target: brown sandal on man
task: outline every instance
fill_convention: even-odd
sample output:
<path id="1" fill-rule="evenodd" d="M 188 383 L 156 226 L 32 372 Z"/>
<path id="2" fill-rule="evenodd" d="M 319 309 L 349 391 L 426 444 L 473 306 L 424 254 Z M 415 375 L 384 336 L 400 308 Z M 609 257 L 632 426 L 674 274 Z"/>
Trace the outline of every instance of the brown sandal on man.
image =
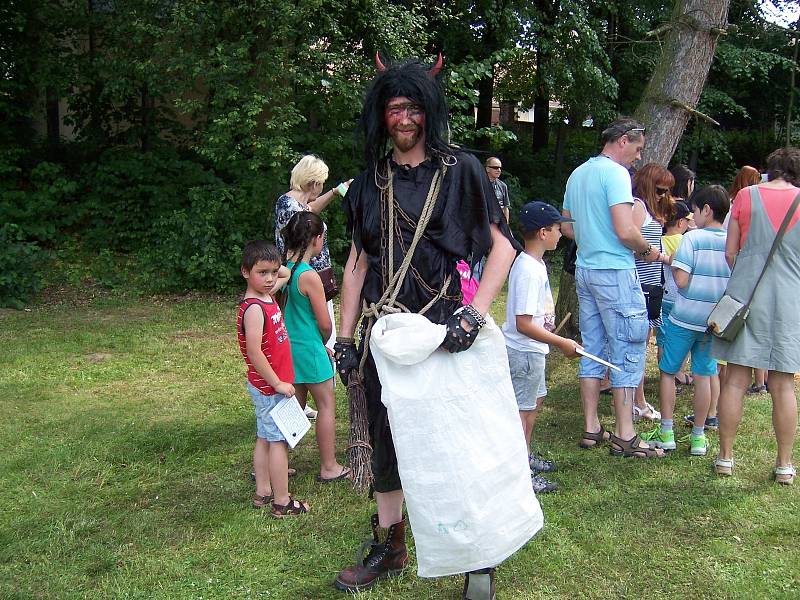
<path id="1" fill-rule="evenodd" d="M 611 433 L 610 438 L 611 447 L 610 454 L 614 456 L 632 457 L 639 458 L 662 458 L 665 452 L 659 450 L 640 446 L 641 439 L 638 434 L 629 440 L 624 440 Z"/>
<path id="2" fill-rule="evenodd" d="M 581 441 L 579 443 L 579 447 L 583 449 L 592 449 L 597 447 L 602 443 L 610 440 L 611 434 L 607 431 L 606 431 L 601 424 L 599 431 L 595 433 L 587 431 L 583 432 Z M 587 440 L 594 443 L 586 443 Z"/>
<path id="3" fill-rule="evenodd" d="M 273 494 L 265 495 L 253 494 L 252 505 L 254 509 L 260 509 L 271 505 L 273 498 Z"/>
<path id="4" fill-rule="evenodd" d="M 271 516 L 275 518 L 286 518 L 301 515 L 309 512 L 309 505 L 304 501 L 295 500 L 290 494 L 289 499 L 289 503 L 285 505 L 279 505 L 274 502 L 272 503 Z"/>

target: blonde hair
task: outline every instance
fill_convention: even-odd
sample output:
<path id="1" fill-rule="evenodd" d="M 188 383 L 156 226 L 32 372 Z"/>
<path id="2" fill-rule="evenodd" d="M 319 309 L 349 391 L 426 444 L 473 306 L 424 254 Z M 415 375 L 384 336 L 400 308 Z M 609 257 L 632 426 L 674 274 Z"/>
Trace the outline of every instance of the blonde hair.
<path id="1" fill-rule="evenodd" d="M 305 191 L 309 184 L 316 183 L 324 184 L 328 177 L 329 171 L 328 167 L 323 160 L 313 154 L 309 154 L 302 157 L 298 163 L 292 168 L 290 183 L 291 189 L 297 191 Z"/>

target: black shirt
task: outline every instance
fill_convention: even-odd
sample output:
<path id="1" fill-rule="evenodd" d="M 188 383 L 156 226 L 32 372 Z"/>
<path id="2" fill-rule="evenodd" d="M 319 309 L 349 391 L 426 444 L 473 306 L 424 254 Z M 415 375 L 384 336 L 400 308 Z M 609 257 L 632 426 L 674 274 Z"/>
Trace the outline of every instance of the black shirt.
<path id="1" fill-rule="evenodd" d="M 397 299 L 411 311 L 418 312 L 439 292 L 449 274 L 451 280 L 445 295 L 425 314 L 432 322 L 443 323 L 461 303 L 460 279 L 455 267 L 457 260 L 465 259 L 474 263 L 487 254 L 491 246 L 490 224 L 496 224 L 518 250 L 519 246 L 510 233 L 491 186 L 479 161 L 473 156 L 464 152 L 455 151 L 456 164 L 447 168 L 433 213 L 424 235 L 418 245 Z M 381 192 L 376 184 L 374 171 L 362 172 L 352 183 L 345 199 L 349 231 L 358 252 L 365 251 L 368 256 L 368 267 L 361 296 L 369 303 L 377 301 L 384 291 L 383 273 L 387 270 L 388 253 L 381 250 Z M 401 166 L 389 161 L 394 172 L 395 222 L 394 230 L 401 236 L 393 235 L 395 272 L 399 269 L 406 250 L 410 245 L 434 175 L 441 163 L 439 159 L 428 159 L 416 167 Z"/>

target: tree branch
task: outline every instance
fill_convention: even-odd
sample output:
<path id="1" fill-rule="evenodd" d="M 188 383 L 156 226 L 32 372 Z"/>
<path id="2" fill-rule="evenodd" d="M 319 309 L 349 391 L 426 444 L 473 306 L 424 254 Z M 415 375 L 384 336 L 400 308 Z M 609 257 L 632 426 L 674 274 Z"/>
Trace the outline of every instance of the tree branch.
<path id="1" fill-rule="evenodd" d="M 684 110 L 688 112 L 692 115 L 707 121 L 716 126 L 720 126 L 720 123 L 711 117 L 695 109 L 676 99 L 670 101 L 669 105 L 674 108 L 678 108 Z"/>

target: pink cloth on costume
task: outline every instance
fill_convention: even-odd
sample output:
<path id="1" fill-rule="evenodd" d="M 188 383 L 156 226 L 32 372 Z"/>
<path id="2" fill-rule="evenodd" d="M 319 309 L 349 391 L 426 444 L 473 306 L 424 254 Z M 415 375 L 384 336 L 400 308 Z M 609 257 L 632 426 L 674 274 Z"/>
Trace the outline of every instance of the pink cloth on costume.
<path id="1" fill-rule="evenodd" d="M 471 303 L 478 288 L 478 282 L 472 276 L 472 270 L 469 265 L 463 260 L 459 260 L 456 265 L 456 268 L 459 273 L 462 293 L 462 304 L 466 305 Z"/>
<path id="2" fill-rule="evenodd" d="M 767 214 L 773 229 L 777 232 L 793 200 L 798 192 L 798 188 L 794 187 L 785 189 L 771 189 L 759 185 L 758 188 Z M 740 230 L 739 250 L 743 247 L 749 230 L 751 214 L 751 200 L 749 188 L 746 187 L 739 191 L 733 203 L 731 211 L 731 218 L 737 220 Z M 789 224 L 787 230 L 788 232 L 800 219 L 800 211 L 796 212 Z"/>

